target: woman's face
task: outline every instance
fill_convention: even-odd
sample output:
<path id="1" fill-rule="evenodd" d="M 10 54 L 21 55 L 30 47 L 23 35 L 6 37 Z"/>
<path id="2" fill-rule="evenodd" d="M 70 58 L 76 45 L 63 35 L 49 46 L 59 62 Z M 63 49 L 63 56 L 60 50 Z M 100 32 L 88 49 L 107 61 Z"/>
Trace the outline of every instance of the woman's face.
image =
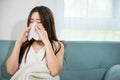
<path id="1" fill-rule="evenodd" d="M 31 16 L 30 21 L 30 25 L 34 24 L 32 23 L 41 24 L 41 20 L 38 12 L 33 12 L 33 14 Z"/>

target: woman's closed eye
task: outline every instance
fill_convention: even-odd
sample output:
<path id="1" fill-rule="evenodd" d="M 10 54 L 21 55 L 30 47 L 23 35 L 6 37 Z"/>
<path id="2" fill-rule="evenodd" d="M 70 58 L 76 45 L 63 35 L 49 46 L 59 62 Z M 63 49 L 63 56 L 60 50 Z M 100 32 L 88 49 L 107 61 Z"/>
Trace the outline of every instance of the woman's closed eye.
<path id="1" fill-rule="evenodd" d="M 40 24 L 43 22 L 39 21 L 36 23 Z"/>
<path id="2" fill-rule="evenodd" d="M 30 23 L 34 23 L 34 21 L 30 21 Z"/>

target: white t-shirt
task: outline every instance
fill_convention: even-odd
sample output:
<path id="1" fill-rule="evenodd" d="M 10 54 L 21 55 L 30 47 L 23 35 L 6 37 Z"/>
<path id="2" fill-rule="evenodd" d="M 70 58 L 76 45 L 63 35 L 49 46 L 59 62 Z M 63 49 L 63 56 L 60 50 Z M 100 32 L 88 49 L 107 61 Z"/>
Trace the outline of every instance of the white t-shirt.
<path id="1" fill-rule="evenodd" d="M 33 63 L 37 61 L 42 61 L 43 57 L 44 59 L 45 51 L 45 46 L 41 48 L 38 52 L 37 54 L 32 46 L 31 46 L 29 50 L 26 58 L 26 63 L 25 60 L 25 54 L 23 57 L 22 61 L 20 65 L 20 69 L 21 68 L 26 64 Z M 54 77 L 53 80 L 60 80 L 59 75 L 58 75 Z"/>

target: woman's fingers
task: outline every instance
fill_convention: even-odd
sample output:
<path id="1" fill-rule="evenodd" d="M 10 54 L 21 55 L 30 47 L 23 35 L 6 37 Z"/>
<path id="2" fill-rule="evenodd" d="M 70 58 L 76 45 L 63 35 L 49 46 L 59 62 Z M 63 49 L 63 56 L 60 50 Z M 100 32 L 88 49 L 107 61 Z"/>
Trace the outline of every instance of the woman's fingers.
<path id="1" fill-rule="evenodd" d="M 44 44 L 48 39 L 48 36 L 46 31 L 42 25 L 37 25 L 35 28 L 41 38 Z"/>
<path id="2" fill-rule="evenodd" d="M 21 44 L 26 41 L 28 37 L 28 33 L 30 30 L 30 28 L 28 27 L 24 30 L 23 30 L 19 38 L 18 39 L 18 40 Z"/>
<path id="3" fill-rule="evenodd" d="M 45 30 L 42 24 L 39 24 L 37 25 L 38 29 L 43 30 Z"/>
<path id="4" fill-rule="evenodd" d="M 28 36 L 29 32 L 31 28 L 32 27 L 27 27 L 24 32 L 23 34 L 26 36 Z"/>
<path id="5" fill-rule="evenodd" d="M 27 27 L 26 32 L 29 32 L 31 28 L 32 27 Z"/>

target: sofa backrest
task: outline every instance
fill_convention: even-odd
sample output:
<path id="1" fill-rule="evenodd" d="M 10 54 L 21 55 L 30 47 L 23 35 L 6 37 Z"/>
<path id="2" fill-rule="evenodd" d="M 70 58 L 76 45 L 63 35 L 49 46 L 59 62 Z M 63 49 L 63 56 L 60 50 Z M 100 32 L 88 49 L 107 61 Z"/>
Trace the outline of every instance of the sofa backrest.
<path id="1" fill-rule="evenodd" d="M 10 80 L 8 79 L 12 76 L 8 74 L 6 70 L 6 60 L 11 53 L 15 43 L 15 41 L 7 40 L 0 40 L 0 80 Z"/>
<path id="2" fill-rule="evenodd" d="M 60 76 L 61 80 L 102 80 L 102 79 L 104 75 L 106 70 L 108 70 L 111 66 L 116 64 L 120 64 L 120 42 L 103 42 L 95 41 L 97 42 L 85 41 L 66 41 L 64 42 L 65 46 L 65 52 L 64 65 L 62 70 L 60 74 Z M 7 73 L 5 64 L 6 60 L 12 51 L 13 47 L 14 47 L 15 41 L 5 40 L 0 40 L 0 80 L 10 80 L 8 79 L 12 76 Z"/>
<path id="3" fill-rule="evenodd" d="M 65 44 L 66 44 L 65 53 L 65 60 L 63 69 L 60 75 L 61 76 L 61 80 L 103 80 L 103 78 L 105 74 L 106 70 L 108 70 L 111 66 L 116 64 L 120 64 L 120 42 L 105 42 L 101 41 L 103 42 L 97 41 L 77 41 L 79 42 L 73 41 L 66 41 Z"/>

